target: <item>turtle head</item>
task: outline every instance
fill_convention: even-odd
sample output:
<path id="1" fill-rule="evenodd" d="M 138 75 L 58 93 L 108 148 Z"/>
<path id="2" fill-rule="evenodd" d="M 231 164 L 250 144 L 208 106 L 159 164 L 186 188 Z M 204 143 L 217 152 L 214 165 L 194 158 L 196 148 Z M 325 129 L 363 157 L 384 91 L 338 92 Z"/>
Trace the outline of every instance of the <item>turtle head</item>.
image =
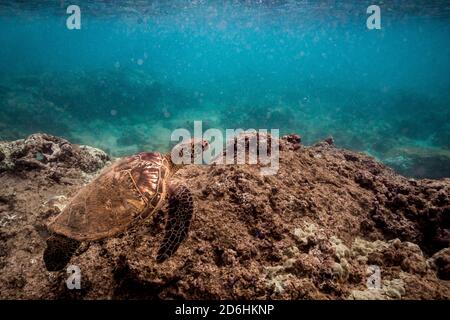
<path id="1" fill-rule="evenodd" d="M 189 143 L 189 145 L 191 149 L 191 157 L 192 163 L 197 157 L 201 157 L 204 151 L 208 149 L 209 145 L 209 142 L 206 140 L 201 139 L 197 139 L 193 138 Z"/>
<path id="2" fill-rule="evenodd" d="M 202 153 L 210 146 L 207 140 L 193 138 L 187 142 L 177 144 L 172 150 L 169 156 L 172 163 L 177 167 L 187 164 L 192 164 L 196 163 L 195 159 L 201 159 Z"/>

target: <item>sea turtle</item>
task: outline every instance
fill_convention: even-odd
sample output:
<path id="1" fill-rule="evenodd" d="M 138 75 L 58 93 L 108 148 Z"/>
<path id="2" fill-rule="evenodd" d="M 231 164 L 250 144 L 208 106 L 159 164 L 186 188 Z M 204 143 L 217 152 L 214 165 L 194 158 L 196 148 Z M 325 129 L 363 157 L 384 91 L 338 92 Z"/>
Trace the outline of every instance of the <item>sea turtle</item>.
<path id="1" fill-rule="evenodd" d="M 100 175 L 78 192 L 64 209 L 47 227 L 51 234 L 47 241 L 47 247 L 44 252 L 43 257 L 47 271 L 57 271 L 63 269 L 70 260 L 82 241 L 93 241 L 114 236 L 123 232 L 159 210 L 164 202 L 168 200 L 168 212 L 166 220 L 165 234 L 157 254 L 156 261 L 162 262 L 172 255 L 177 249 L 186 236 L 193 213 L 193 201 L 191 193 L 185 185 L 178 183 L 170 182 L 170 178 L 181 165 L 174 164 L 170 153 L 165 155 L 155 152 L 144 152 L 120 160 L 104 170 Z M 208 147 L 207 141 L 190 140 L 189 145 L 178 145 L 179 156 L 183 156 L 183 151 L 190 147 L 192 160 Z"/>

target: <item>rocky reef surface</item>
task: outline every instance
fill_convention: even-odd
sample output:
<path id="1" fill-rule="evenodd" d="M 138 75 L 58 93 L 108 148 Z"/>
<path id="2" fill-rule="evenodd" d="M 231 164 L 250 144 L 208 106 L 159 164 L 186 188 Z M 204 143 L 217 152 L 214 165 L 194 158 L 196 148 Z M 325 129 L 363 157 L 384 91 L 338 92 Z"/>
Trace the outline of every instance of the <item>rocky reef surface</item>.
<path id="1" fill-rule="evenodd" d="M 68 290 L 65 283 L 67 272 L 48 273 L 44 267 L 42 256 L 48 234 L 46 223 L 60 212 L 74 194 L 103 168 L 113 161 L 105 152 L 91 147 L 74 145 L 64 139 L 44 134 L 35 134 L 23 140 L 0 143 L 0 299 L 131 299 L 135 298 L 190 299 L 450 299 L 450 179 L 432 180 L 418 180 L 405 178 L 366 155 L 336 148 L 331 138 L 308 147 L 301 145 L 299 136 L 286 136 L 281 140 L 280 169 L 275 176 L 261 176 L 258 165 L 243 165 L 187 166 L 177 172 L 173 178 L 184 181 L 194 193 L 195 214 L 188 238 L 171 258 L 161 264 L 155 261 L 156 252 L 163 235 L 164 215 L 162 210 L 147 222 L 114 238 L 83 244 L 70 262 L 82 269 L 81 290 Z M 367 284 L 379 270 L 379 283 L 374 287 Z"/>

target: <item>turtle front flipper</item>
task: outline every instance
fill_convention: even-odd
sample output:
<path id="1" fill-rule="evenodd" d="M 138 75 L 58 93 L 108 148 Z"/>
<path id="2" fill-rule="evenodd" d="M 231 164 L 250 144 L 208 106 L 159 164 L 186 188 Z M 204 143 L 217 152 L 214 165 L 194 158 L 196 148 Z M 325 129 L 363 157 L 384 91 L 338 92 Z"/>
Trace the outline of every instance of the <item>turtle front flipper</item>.
<path id="1" fill-rule="evenodd" d="M 76 240 L 60 235 L 55 234 L 47 239 L 47 247 L 44 252 L 43 257 L 46 268 L 49 271 L 58 271 L 63 269 L 68 263 L 80 244 L 80 242 Z"/>
<path id="2" fill-rule="evenodd" d="M 174 188 L 170 188 L 168 203 L 168 213 L 166 222 L 164 239 L 158 251 L 156 260 L 159 262 L 163 262 L 173 254 L 178 248 L 182 241 L 186 238 L 193 214 L 193 201 L 191 192 L 186 186 L 180 185 Z"/>

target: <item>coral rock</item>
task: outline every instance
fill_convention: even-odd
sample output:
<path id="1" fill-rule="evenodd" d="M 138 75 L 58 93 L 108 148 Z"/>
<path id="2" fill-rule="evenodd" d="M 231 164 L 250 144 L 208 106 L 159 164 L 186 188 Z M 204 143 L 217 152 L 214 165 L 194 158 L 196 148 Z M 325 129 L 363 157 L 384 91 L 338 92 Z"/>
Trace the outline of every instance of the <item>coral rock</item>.
<path id="1" fill-rule="evenodd" d="M 38 134 L 24 140 L 0 143 L 0 149 L 5 158 L 1 161 L 0 188 L 0 298 L 17 299 L 110 299 L 158 298 L 170 299 L 450 299 L 450 289 L 442 279 L 449 279 L 448 229 L 450 179 L 434 180 L 412 180 L 401 176 L 366 155 L 336 148 L 325 142 L 296 149 L 291 144 L 299 139 L 293 137 L 280 140 L 279 171 L 270 176 L 261 176 L 260 165 L 241 165 L 187 166 L 179 170 L 173 178 L 184 182 L 192 191 L 195 204 L 195 213 L 188 236 L 173 256 L 162 264 L 154 260 L 162 238 L 165 218 L 163 211 L 157 212 L 154 217 L 119 236 L 81 245 L 70 263 L 82 269 L 82 290 L 67 290 L 65 283 L 67 275 L 65 270 L 52 275 L 45 270 L 42 255 L 48 233 L 44 225 L 57 215 L 69 199 L 108 163 L 109 157 L 101 150 L 73 145 L 64 139 Z"/>

